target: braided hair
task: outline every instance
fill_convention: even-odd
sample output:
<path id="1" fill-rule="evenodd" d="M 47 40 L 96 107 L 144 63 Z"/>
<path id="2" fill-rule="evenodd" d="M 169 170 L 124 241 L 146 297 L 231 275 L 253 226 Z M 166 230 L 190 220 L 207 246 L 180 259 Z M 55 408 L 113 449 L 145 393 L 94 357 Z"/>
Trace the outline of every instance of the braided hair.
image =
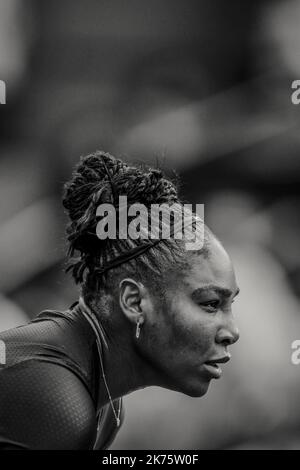
<path id="1" fill-rule="evenodd" d="M 119 256 L 125 254 L 144 241 L 131 239 L 101 240 L 96 236 L 97 219 L 96 214 L 98 205 L 105 203 L 116 204 L 117 199 L 120 195 L 127 196 L 127 206 L 137 203 L 144 204 L 147 208 L 152 204 L 180 204 L 176 184 L 167 178 L 160 169 L 156 169 L 144 166 L 133 166 L 105 152 L 98 151 L 82 158 L 73 173 L 71 180 L 64 185 L 63 205 L 67 212 L 70 220 L 67 226 L 68 254 L 68 264 L 67 271 L 71 271 L 73 277 L 76 283 L 81 285 L 84 293 L 97 292 L 102 289 L 115 289 L 121 275 L 133 275 L 140 280 L 146 280 L 150 287 L 161 292 L 164 287 L 164 273 L 170 274 L 171 270 L 187 268 L 187 261 L 183 255 L 184 249 L 182 241 L 173 239 L 163 240 L 140 255 L 118 266 L 99 274 L 99 270 L 110 263 Z"/>

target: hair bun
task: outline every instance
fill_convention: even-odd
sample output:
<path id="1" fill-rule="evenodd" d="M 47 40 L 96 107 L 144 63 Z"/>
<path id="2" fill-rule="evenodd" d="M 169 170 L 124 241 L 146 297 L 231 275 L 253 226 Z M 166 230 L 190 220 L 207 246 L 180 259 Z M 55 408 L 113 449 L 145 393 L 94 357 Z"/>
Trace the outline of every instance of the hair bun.
<path id="1" fill-rule="evenodd" d="M 105 249 L 107 243 L 98 239 L 96 235 L 97 218 L 96 214 L 98 206 L 102 203 L 112 203 L 118 206 L 118 199 L 120 195 L 127 196 L 128 205 L 136 203 L 145 204 L 148 208 L 150 204 L 174 203 L 179 202 L 176 186 L 164 176 L 160 169 L 156 169 L 131 166 L 119 159 L 114 157 L 108 153 L 98 151 L 93 154 L 81 158 L 73 173 L 70 181 L 64 185 L 63 205 L 69 214 L 70 222 L 67 227 L 67 234 L 69 245 L 69 255 L 73 255 L 74 251 L 78 250 L 81 254 L 82 264 L 86 265 L 86 263 Z"/>
<path id="2" fill-rule="evenodd" d="M 128 165 L 108 153 L 98 151 L 93 154 L 81 158 L 73 173 L 71 180 L 64 185 L 64 193 L 62 202 L 72 221 L 80 219 L 91 204 L 93 205 L 112 201 L 111 181 Z"/>

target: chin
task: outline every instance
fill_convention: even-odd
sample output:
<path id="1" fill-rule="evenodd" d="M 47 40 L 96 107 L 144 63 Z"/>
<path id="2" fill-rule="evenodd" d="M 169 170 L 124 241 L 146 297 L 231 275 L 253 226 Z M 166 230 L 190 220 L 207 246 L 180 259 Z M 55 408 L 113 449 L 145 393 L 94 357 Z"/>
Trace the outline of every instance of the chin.
<path id="1" fill-rule="evenodd" d="M 207 393 L 210 383 L 210 381 L 201 381 L 197 380 L 199 381 L 184 382 L 186 383 L 180 385 L 182 386 L 176 390 L 180 392 L 191 397 L 198 398 L 203 396 Z"/>

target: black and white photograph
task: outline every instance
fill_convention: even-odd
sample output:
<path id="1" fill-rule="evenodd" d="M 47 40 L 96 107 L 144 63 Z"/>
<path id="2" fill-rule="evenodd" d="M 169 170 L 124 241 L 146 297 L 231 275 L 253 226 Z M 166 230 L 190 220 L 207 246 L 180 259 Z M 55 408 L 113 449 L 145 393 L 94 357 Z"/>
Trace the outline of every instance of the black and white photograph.
<path id="1" fill-rule="evenodd" d="M 202 450 L 300 450 L 300 0 L 147 0 L 0 0 L 0 451 L 100 451 L 97 465 L 120 464 L 133 468 L 142 460 L 137 452 L 146 450 L 144 464 L 200 464 Z"/>

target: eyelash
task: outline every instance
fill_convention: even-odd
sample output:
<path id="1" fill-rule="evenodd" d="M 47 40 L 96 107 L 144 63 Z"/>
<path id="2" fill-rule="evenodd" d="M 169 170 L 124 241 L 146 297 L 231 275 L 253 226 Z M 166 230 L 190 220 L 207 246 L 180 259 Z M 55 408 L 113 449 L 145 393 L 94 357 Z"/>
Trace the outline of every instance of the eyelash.
<path id="1" fill-rule="evenodd" d="M 220 301 L 219 300 L 215 300 L 213 301 L 202 303 L 200 305 L 205 308 L 211 312 L 213 312 L 217 311 L 220 305 Z"/>
<path id="2" fill-rule="evenodd" d="M 200 304 L 200 306 L 205 308 L 211 312 L 212 313 L 217 311 L 221 304 L 221 301 L 219 300 L 215 300 L 213 301 L 205 302 Z M 231 303 L 234 303 L 235 299 L 233 299 Z"/>

